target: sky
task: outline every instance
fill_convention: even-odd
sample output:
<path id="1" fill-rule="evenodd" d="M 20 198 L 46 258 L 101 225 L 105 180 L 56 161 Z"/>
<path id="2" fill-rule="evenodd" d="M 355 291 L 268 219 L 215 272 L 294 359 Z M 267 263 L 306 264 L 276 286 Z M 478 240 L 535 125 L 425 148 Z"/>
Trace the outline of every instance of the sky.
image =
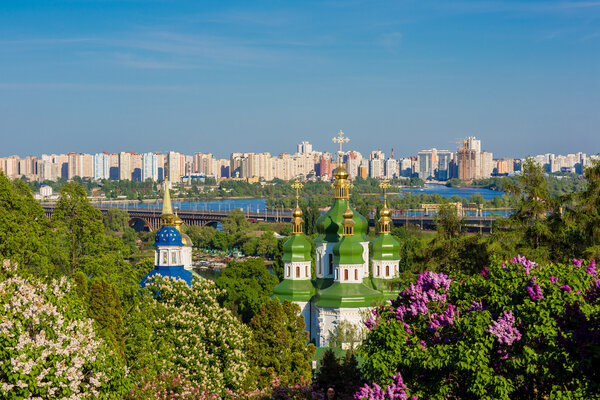
<path id="1" fill-rule="evenodd" d="M 55 1 L 1 0 L 0 5 L 0 156 L 78 152 L 158 151 L 207 152 L 226 158 L 232 152 L 295 152 L 297 143 L 308 139 L 317 151 L 337 151 L 332 139 L 341 128 L 350 139 L 345 149 L 368 153 L 375 148 L 399 158 L 430 148 L 456 150 L 458 139 L 475 135 L 495 157 L 520 157 L 547 153 L 600 152 L 600 1 L 525 1 L 447 0 L 365 1 L 343 0 L 261 1 L 89 0 Z"/>

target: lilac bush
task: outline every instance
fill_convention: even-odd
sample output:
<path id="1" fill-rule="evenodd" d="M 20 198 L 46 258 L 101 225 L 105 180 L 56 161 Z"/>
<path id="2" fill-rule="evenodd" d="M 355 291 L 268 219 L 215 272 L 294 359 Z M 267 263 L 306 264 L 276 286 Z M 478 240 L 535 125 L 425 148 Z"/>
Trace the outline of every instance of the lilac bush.
<path id="1" fill-rule="evenodd" d="M 600 388 L 600 372 L 590 364 L 590 359 L 600 361 L 598 350 L 600 346 L 600 280 L 596 276 L 595 261 L 575 260 L 569 265 L 541 265 L 520 255 L 503 262 L 496 262 L 482 269 L 480 274 L 458 281 L 440 273 L 424 272 L 390 304 L 377 307 L 365 324 L 369 332 L 360 349 L 364 360 L 363 371 L 367 380 L 373 383 L 356 394 L 356 399 L 411 398 L 406 396 L 431 399 L 466 398 L 504 399 L 510 398 L 596 398 Z"/>

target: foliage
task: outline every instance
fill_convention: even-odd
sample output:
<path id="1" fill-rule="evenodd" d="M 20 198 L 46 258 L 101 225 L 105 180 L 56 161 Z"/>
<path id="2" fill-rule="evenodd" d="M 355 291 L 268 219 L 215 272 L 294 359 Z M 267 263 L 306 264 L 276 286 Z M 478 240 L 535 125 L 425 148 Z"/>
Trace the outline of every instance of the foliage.
<path id="1" fill-rule="evenodd" d="M 4 271 L 0 276 L 0 396 L 5 399 L 40 398 L 54 399 L 73 398 L 120 398 L 127 389 L 127 370 L 109 350 L 104 341 L 96 336 L 92 324 L 92 320 L 87 318 L 82 304 L 79 300 L 71 282 L 64 277 L 45 284 L 36 279 L 25 279 L 13 274 L 17 267 L 5 259 L 2 267 Z"/>
<path id="2" fill-rule="evenodd" d="M 242 262 L 232 261 L 229 264 L 221 273 L 216 281 L 217 287 L 223 290 L 219 296 L 220 303 L 240 316 L 243 323 L 249 323 L 252 318 L 257 314 L 262 304 L 268 301 L 273 292 L 273 288 L 278 284 L 278 280 L 276 276 L 271 274 L 266 268 L 263 259 L 258 258 L 256 259 L 250 259 Z"/>
<path id="3" fill-rule="evenodd" d="M 238 209 L 234 209 L 228 213 L 227 217 L 222 220 L 222 226 L 224 230 L 230 238 L 230 245 L 235 246 L 241 244 L 246 236 L 250 229 L 250 225 L 245 215 L 242 211 Z"/>
<path id="4" fill-rule="evenodd" d="M 98 327 L 97 332 L 107 343 L 111 344 L 112 348 L 116 354 L 123 358 L 124 354 L 124 346 L 123 323 L 121 303 L 115 289 L 110 285 L 101 279 L 97 279 L 91 285 L 89 289 L 89 296 L 87 300 L 88 306 L 88 316 L 94 319 Z"/>
<path id="5" fill-rule="evenodd" d="M 38 202 L 34 199 L 30 190 L 21 180 L 10 181 L 0 171 L 0 258 L 10 259 L 19 264 L 21 268 L 27 269 L 31 273 L 37 275 L 45 275 L 51 272 L 53 263 L 52 244 L 54 240 L 54 233 L 49 228 L 49 222 Z"/>
<path id="6" fill-rule="evenodd" d="M 315 351 L 314 345 L 308 343 L 308 333 L 305 329 L 304 319 L 300 312 L 300 308 L 295 304 L 288 301 L 280 302 L 274 298 L 263 303 L 259 311 L 249 323 L 252 330 L 252 339 L 249 349 L 248 357 L 252 367 L 250 373 L 252 382 L 256 384 L 260 389 L 269 385 L 275 375 L 283 383 L 291 384 L 303 380 L 309 380 L 311 376 L 311 358 Z"/>
<path id="7" fill-rule="evenodd" d="M 143 376 L 133 389 L 129 391 L 125 397 L 126 400 L 145 400 L 149 399 L 162 400 L 215 400 L 220 398 L 218 394 L 203 391 L 187 378 L 178 373 L 171 374 L 167 373 L 162 373 L 158 375 L 148 376 Z"/>
<path id="8" fill-rule="evenodd" d="M 105 227 L 107 231 L 112 232 L 124 232 L 126 228 L 129 228 L 129 213 L 126 211 L 115 207 L 108 209 L 107 214 L 103 218 L 103 222 Z"/>
<path id="9" fill-rule="evenodd" d="M 151 342 L 154 347 L 149 365 L 153 365 L 154 371 L 172 371 L 191 381 L 203 390 L 213 393 L 220 393 L 226 388 L 237 389 L 245 379 L 249 366 L 245 351 L 249 343 L 250 331 L 229 312 L 220 306 L 216 298 L 222 294 L 212 281 L 201 279 L 194 280 L 192 286 L 188 286 L 185 281 L 157 276 L 149 282 L 148 287 L 154 298 L 151 304 L 151 311 L 147 317 L 147 322 L 151 328 Z"/>
<path id="10" fill-rule="evenodd" d="M 314 382 L 315 386 L 325 392 L 329 386 L 335 387 L 336 394 L 338 399 L 352 399 L 354 394 L 363 382 L 356 357 L 353 351 L 347 351 L 345 355 L 342 359 L 338 359 L 332 349 L 328 349 L 324 351 Z"/>
<path id="11" fill-rule="evenodd" d="M 499 399 L 596 398 L 600 389 L 598 376 L 593 368 L 582 368 L 593 362 L 588 357 L 600 344 L 600 331 L 598 321 L 600 316 L 599 287 L 594 261 L 587 265 L 576 259 L 573 265 L 550 264 L 540 265 L 519 256 L 506 263 L 495 262 L 479 274 L 462 281 L 452 280 L 442 273 L 424 272 L 414 284 L 403 290 L 391 305 L 378 307 L 364 324 L 371 330 L 359 351 L 365 358 L 363 371 L 367 379 L 381 385 L 389 383 L 396 374 L 400 373 L 412 394 L 426 399 L 466 398 Z"/>

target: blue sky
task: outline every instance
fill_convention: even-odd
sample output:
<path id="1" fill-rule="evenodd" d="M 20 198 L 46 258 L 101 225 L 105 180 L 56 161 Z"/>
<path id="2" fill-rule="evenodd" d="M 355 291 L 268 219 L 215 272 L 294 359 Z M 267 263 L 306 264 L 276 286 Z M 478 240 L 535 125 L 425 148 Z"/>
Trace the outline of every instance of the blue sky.
<path id="1" fill-rule="evenodd" d="M 336 151 L 331 139 L 340 128 L 352 139 L 346 147 L 366 153 L 376 148 L 400 158 L 430 147 L 455 150 L 458 137 L 478 136 L 484 148 L 499 157 L 583 151 L 591 154 L 600 152 L 600 1 L 341 1 L 92 1 L 51 1 L 3 0 L 0 4 L 0 156 L 66 152 L 135 151 L 211 152 L 223 158 L 236 151 L 294 152 L 297 143 L 308 139 L 319 151 Z"/>

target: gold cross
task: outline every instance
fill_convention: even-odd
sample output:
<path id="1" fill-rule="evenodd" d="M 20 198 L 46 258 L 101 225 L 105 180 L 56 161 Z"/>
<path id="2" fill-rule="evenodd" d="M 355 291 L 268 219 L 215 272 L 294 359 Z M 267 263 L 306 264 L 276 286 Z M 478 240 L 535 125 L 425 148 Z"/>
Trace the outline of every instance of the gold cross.
<path id="1" fill-rule="evenodd" d="M 383 188 L 384 196 L 384 204 L 387 204 L 387 193 L 386 189 L 390 188 L 391 186 L 388 181 L 384 181 L 379 184 L 379 186 L 382 190 Z M 387 208 L 387 205 L 386 206 Z"/>
<path id="2" fill-rule="evenodd" d="M 340 164 L 341 162 L 341 157 L 343 152 L 342 147 L 343 143 L 346 143 L 350 141 L 351 140 L 347 137 L 344 137 L 344 134 L 342 130 L 339 130 L 338 135 L 339 136 L 332 138 L 333 142 L 339 143 L 339 152 Z"/>
<path id="3" fill-rule="evenodd" d="M 299 190 L 303 188 L 303 184 L 298 181 L 300 180 L 296 179 L 294 183 L 290 186 L 295 189 L 296 189 L 296 194 L 297 206 L 298 208 L 299 200 Z"/>

